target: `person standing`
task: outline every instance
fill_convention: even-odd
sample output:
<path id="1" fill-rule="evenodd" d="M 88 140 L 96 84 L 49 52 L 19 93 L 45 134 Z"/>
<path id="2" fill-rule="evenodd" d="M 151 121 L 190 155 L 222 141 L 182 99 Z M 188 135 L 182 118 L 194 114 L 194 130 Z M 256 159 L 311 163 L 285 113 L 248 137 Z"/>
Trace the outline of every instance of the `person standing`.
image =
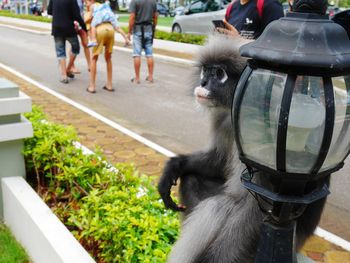
<path id="1" fill-rule="evenodd" d="M 281 4 L 278 0 L 233 0 L 227 9 L 224 21 L 226 30 L 219 29 L 218 31 L 226 33 L 230 35 L 239 35 L 245 39 L 253 40 L 258 38 L 264 30 L 267 25 L 271 22 L 280 18 L 284 16 L 283 8 Z"/>
<path id="2" fill-rule="evenodd" d="M 88 47 L 88 35 L 87 31 L 84 31 L 79 25 L 77 21 L 75 21 L 75 28 L 80 38 L 82 47 L 83 47 L 85 57 L 87 62 L 88 70 L 89 72 L 90 70 L 90 62 L 91 58 L 90 51 Z M 77 4 L 78 4 L 81 16 L 84 20 L 84 0 L 77 0 Z M 75 65 L 73 65 L 72 71 L 74 74 L 78 74 L 82 73 L 77 69 Z"/>
<path id="3" fill-rule="evenodd" d="M 99 56 L 104 50 L 104 54 L 107 68 L 107 80 L 106 85 L 101 88 L 107 91 L 112 92 L 116 91 L 112 86 L 112 55 L 114 43 L 115 30 L 121 34 L 124 37 L 126 45 L 128 42 L 127 36 L 124 32 L 118 25 L 117 21 L 112 11 L 110 9 L 111 16 L 107 20 L 113 22 L 103 22 L 106 14 L 104 9 L 98 9 L 102 4 L 96 5 L 94 0 L 86 0 L 87 6 L 92 13 L 92 18 L 85 21 L 91 21 L 91 27 L 96 26 L 95 30 L 96 36 L 96 45 L 94 45 L 92 52 L 91 68 L 90 75 L 90 81 L 89 86 L 86 90 L 90 93 L 96 93 L 96 77 L 97 61 Z M 106 4 L 105 9 L 107 6 L 110 10 L 109 4 L 105 3 Z"/>
<path id="4" fill-rule="evenodd" d="M 132 0 L 129 6 L 130 17 L 129 18 L 129 26 L 128 39 L 130 40 L 131 33 L 133 37 L 133 53 L 135 76 L 131 80 L 132 83 L 140 84 L 141 53 L 144 49 L 146 57 L 148 69 L 148 75 L 145 80 L 153 84 L 153 72 L 154 68 L 153 51 L 153 39 L 158 16 L 156 4 L 155 0 Z"/>
<path id="5" fill-rule="evenodd" d="M 80 11 L 76 0 L 50 0 L 48 8 L 48 14 L 52 16 L 52 34 L 54 37 L 56 53 L 59 62 L 61 73 L 61 77 L 60 82 L 65 84 L 69 83 L 68 77 L 74 78 L 74 74 L 72 72 L 72 68 L 77 55 L 79 54 L 80 48 L 76 30 L 75 31 L 74 21 L 77 21 L 84 31 L 86 31 L 86 26 L 80 14 Z M 72 55 L 69 59 L 68 65 L 66 65 L 66 55 L 65 44 L 67 40 L 71 45 Z"/>

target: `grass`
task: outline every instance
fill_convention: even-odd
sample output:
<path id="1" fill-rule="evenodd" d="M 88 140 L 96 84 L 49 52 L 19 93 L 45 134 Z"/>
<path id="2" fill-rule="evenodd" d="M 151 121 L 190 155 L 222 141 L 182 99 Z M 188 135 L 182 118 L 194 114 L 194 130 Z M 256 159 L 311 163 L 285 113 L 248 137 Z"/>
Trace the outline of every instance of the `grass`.
<path id="1" fill-rule="evenodd" d="M 8 10 L 0 10 L 0 16 L 4 16 L 18 18 L 36 21 L 42 22 L 46 22 L 50 23 L 51 22 L 51 18 L 39 16 L 27 15 L 19 15 L 12 13 Z M 162 26 L 166 26 L 171 27 L 174 17 L 158 17 L 158 25 Z M 119 21 L 121 22 L 128 23 L 129 19 L 129 15 L 127 14 L 125 15 L 120 15 L 119 17 Z"/>
<path id="2" fill-rule="evenodd" d="M 27 255 L 25 251 L 15 239 L 12 235 L 9 230 L 5 225 L 1 224 L 0 225 L 0 263 L 28 263 L 30 262 Z"/>
<path id="3" fill-rule="evenodd" d="M 0 16 L 11 17 L 15 18 L 24 19 L 35 21 L 51 23 L 51 18 L 39 16 L 29 15 L 23 15 L 17 14 L 19 15 L 10 12 L 9 10 L 0 10 Z"/>
<path id="4" fill-rule="evenodd" d="M 158 19 L 158 23 L 156 23 L 160 26 L 164 26 L 171 27 L 172 25 L 173 20 L 174 18 L 169 16 L 167 17 L 160 17 L 159 15 Z M 129 19 L 129 15 L 121 15 L 123 16 L 119 16 L 119 22 L 128 23 Z"/>

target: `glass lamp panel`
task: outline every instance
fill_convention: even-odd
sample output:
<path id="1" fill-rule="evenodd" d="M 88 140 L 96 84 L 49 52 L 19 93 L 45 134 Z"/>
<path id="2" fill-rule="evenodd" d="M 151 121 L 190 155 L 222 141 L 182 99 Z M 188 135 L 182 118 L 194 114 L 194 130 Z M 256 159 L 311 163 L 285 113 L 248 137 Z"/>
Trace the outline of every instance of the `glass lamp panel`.
<path id="1" fill-rule="evenodd" d="M 286 74 L 274 72 L 267 70 L 258 69 L 253 71 L 247 82 L 240 109 L 239 116 L 239 136 L 243 152 L 246 158 L 276 170 L 276 153 L 277 131 L 278 123 L 280 112 L 280 106 L 287 77 Z"/>
<path id="2" fill-rule="evenodd" d="M 318 157 L 324 133 L 325 121 L 325 109 L 324 86 L 322 77 L 304 76 L 298 76 L 295 83 L 288 120 L 288 125 L 286 147 L 286 172 L 295 173 L 309 173 L 315 164 Z"/>
<path id="3" fill-rule="evenodd" d="M 335 120 L 332 139 L 329 151 L 326 158 L 324 163 L 320 171 L 323 171 L 334 167 L 341 162 L 349 151 L 350 145 L 350 135 L 349 131 L 350 123 L 350 76 L 332 78 L 333 89 L 334 93 L 335 107 Z"/>

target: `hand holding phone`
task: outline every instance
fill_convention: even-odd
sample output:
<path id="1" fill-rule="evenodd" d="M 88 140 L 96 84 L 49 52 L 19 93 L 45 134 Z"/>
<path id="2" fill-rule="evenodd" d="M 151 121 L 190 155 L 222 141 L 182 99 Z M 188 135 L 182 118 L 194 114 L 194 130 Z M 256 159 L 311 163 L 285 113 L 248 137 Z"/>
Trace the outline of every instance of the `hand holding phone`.
<path id="1" fill-rule="evenodd" d="M 226 27 L 223 21 L 221 20 L 212 20 L 213 25 L 214 23 L 215 28 L 226 28 Z"/>

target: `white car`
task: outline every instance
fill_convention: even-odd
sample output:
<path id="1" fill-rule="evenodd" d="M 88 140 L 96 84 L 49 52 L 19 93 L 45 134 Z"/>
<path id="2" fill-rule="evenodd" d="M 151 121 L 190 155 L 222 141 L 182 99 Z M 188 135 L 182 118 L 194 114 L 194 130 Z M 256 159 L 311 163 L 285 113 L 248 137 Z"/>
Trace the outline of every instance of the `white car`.
<path id="1" fill-rule="evenodd" d="M 194 34 L 207 35 L 214 27 L 212 21 L 215 20 L 221 20 L 224 18 L 227 6 L 231 2 L 228 0 L 201 0 L 193 2 L 186 7 L 183 15 L 179 15 L 175 16 L 172 26 L 172 32 Z"/>

